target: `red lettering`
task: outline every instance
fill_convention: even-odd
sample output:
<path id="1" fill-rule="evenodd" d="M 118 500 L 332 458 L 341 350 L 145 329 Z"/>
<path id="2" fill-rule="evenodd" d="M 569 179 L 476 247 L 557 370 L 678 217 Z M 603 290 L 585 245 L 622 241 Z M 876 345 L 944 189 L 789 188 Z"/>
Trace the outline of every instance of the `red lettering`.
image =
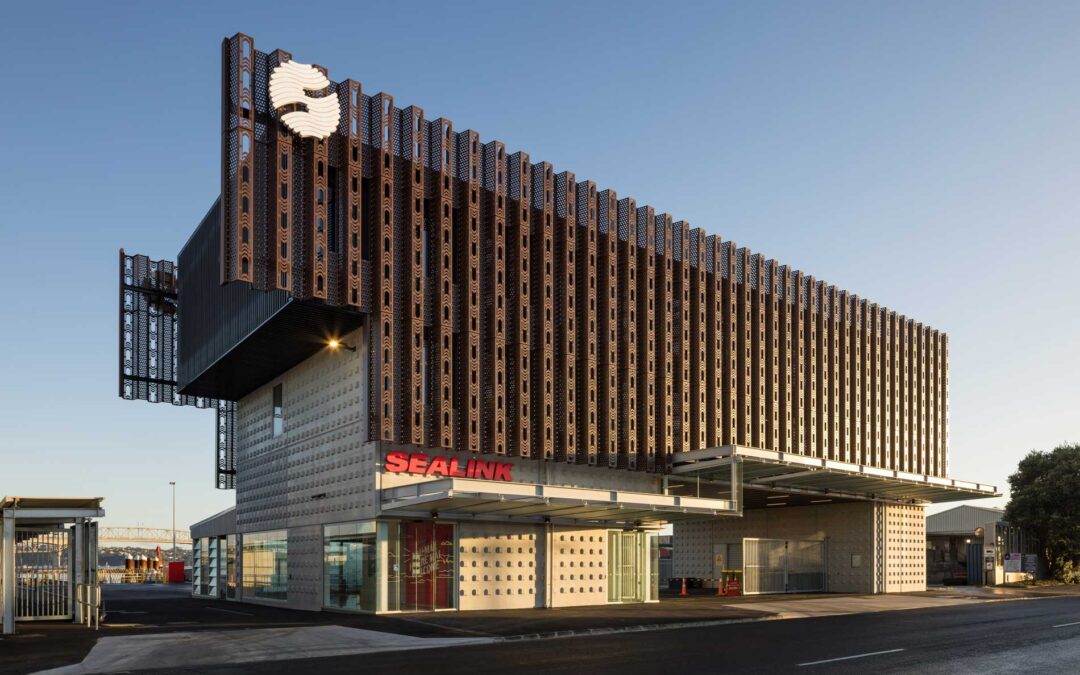
<path id="1" fill-rule="evenodd" d="M 449 461 L 448 475 L 455 477 L 466 477 L 467 475 L 466 471 L 462 470 L 459 465 L 460 460 L 457 458 L 451 458 Z"/>
<path id="2" fill-rule="evenodd" d="M 426 475 L 432 476 L 437 475 L 446 476 L 448 472 L 447 469 L 447 459 L 443 456 L 436 456 L 431 461 L 426 471 Z"/>
<path id="3" fill-rule="evenodd" d="M 408 464 L 408 457 L 407 453 L 400 451 L 391 451 L 386 456 L 384 467 L 387 471 L 396 473 L 406 471 Z"/>
<path id="4" fill-rule="evenodd" d="M 495 470 L 494 462 L 489 462 L 481 460 L 477 460 L 477 478 L 487 479 L 490 480 L 494 478 Z"/>
<path id="5" fill-rule="evenodd" d="M 512 481 L 511 474 L 512 465 L 510 463 L 500 462 L 496 464 L 493 479 L 503 481 Z"/>
<path id="6" fill-rule="evenodd" d="M 407 471 L 410 473 L 423 474 L 427 468 L 428 464 L 428 455 L 421 453 L 414 453 L 410 455 Z"/>
<path id="7" fill-rule="evenodd" d="M 391 451 L 386 454 L 384 465 L 386 472 L 397 473 L 403 472 L 431 476 L 449 476 L 512 482 L 512 464 L 507 462 L 491 461 L 476 459 L 465 460 L 443 456 L 430 457 L 423 453 L 409 453 L 402 451 Z"/>

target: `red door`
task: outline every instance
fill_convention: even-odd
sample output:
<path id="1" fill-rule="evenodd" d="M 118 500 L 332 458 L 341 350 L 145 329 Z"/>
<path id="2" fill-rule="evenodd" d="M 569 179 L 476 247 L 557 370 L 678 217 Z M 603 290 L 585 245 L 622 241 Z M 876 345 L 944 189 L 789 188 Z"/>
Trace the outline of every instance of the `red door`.
<path id="1" fill-rule="evenodd" d="M 403 573 L 405 606 L 401 609 L 408 611 L 420 611 L 453 608 L 454 542 L 454 525 L 429 522 L 404 522 L 404 568 Z"/>

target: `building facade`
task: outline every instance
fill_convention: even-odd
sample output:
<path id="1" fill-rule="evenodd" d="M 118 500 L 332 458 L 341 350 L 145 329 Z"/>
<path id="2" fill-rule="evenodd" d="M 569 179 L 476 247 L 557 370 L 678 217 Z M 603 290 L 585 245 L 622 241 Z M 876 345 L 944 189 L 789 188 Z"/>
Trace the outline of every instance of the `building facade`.
<path id="1" fill-rule="evenodd" d="M 311 609 L 343 607 L 369 611 L 559 606 L 656 599 L 659 527 L 674 522 L 673 574 L 716 580 L 727 569 L 746 569 L 746 590 L 909 590 L 925 585 L 923 503 L 995 494 L 993 487 L 948 478 L 948 342 L 944 333 L 555 167 L 411 106 L 399 108 L 387 93 L 366 94 L 357 80 L 330 81 L 325 67 L 303 65 L 281 50 L 258 52 L 251 37 L 238 33 L 222 45 L 222 192 L 174 263 L 121 252 L 121 397 L 215 409 L 218 486 L 236 490 L 235 532 L 206 535 L 204 545 L 216 547 L 214 575 L 233 563 L 238 598 Z"/>

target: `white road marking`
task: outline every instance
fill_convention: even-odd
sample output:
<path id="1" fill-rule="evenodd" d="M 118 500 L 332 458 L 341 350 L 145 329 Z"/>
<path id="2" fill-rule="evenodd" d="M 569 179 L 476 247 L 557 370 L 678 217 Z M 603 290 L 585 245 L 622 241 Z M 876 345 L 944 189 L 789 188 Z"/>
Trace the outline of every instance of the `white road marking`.
<path id="1" fill-rule="evenodd" d="M 797 664 L 796 665 L 801 667 L 810 666 L 834 662 L 862 658 L 879 655 L 894 653 L 904 651 L 903 647 L 895 649 L 881 651 L 841 657 Z"/>
<path id="2" fill-rule="evenodd" d="M 254 614 L 250 613 L 232 610 L 219 608 L 209 607 L 210 610 L 246 616 L 254 616 Z"/>
<path id="3" fill-rule="evenodd" d="M 1052 628 L 1068 627 L 1069 626 L 1080 625 L 1080 621 L 1076 621 L 1076 622 L 1067 623 L 1055 625 L 1052 626 Z"/>

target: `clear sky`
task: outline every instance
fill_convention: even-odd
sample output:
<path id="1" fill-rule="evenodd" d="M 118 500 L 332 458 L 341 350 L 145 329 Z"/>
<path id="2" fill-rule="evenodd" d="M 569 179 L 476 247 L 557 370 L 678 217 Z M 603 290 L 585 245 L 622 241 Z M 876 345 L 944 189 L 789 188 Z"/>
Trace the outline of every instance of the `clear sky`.
<path id="1" fill-rule="evenodd" d="M 455 123 L 609 188 L 937 327 L 950 334 L 952 474 L 1001 486 L 1025 452 L 1080 438 L 1080 321 L 1077 268 L 1080 257 L 1080 4 L 1041 2 L 798 2 L 426 3 L 402 3 L 9 3 L 0 12 L 4 59 L 0 141 L 0 494 L 72 494 L 105 496 L 109 524 L 168 526 L 170 479 L 178 482 L 178 522 L 182 527 L 231 504 L 234 494 L 213 489 L 213 413 L 123 400 L 117 397 L 117 249 L 172 259 L 219 191 L 219 41 L 238 31 L 251 34 L 260 50 L 287 49 L 300 61 L 323 64 L 333 79 L 356 78 L 370 94 L 382 90 Z"/>

